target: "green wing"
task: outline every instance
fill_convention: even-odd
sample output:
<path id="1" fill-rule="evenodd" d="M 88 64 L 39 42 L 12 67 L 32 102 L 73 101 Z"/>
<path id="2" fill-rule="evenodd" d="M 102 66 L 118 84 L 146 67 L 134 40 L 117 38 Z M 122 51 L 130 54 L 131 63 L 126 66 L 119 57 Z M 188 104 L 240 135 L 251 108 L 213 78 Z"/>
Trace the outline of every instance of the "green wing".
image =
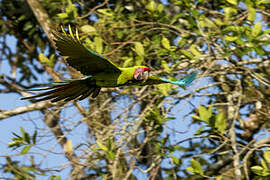
<path id="1" fill-rule="evenodd" d="M 57 32 L 54 32 L 55 37 L 55 41 L 57 49 L 60 53 L 60 55 L 64 56 L 68 56 L 66 60 L 68 64 L 85 75 L 92 75 L 101 72 L 109 72 L 120 73 L 121 71 L 118 67 L 109 60 L 88 49 L 83 45 L 82 44 L 79 39 L 78 33 L 76 30 L 76 38 L 74 35 L 69 25 L 69 29 L 70 33 L 69 35 L 65 33 L 65 32 L 62 27 L 62 29 L 64 34 L 61 34 Z"/>

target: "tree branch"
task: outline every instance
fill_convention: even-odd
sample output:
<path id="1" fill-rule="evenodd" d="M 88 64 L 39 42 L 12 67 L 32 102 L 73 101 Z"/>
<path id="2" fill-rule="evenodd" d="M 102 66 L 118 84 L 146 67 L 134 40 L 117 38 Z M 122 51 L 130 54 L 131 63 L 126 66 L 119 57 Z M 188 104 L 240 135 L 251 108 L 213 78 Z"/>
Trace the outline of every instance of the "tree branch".
<path id="1" fill-rule="evenodd" d="M 48 108 L 48 107 L 52 106 L 52 103 L 51 103 L 47 101 L 43 101 L 45 102 L 31 104 L 27 106 L 19 107 L 14 109 L 3 111 L 0 113 L 0 120 L 11 117 L 17 115 L 22 114 L 28 112 L 34 111 L 36 110 L 40 110 L 44 108 Z"/>

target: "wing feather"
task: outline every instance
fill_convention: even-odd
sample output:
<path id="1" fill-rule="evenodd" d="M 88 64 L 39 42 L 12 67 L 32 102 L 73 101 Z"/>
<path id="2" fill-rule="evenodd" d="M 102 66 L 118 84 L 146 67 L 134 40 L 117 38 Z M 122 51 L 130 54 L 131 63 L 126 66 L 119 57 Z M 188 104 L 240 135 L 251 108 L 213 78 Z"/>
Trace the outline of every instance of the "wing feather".
<path id="1" fill-rule="evenodd" d="M 69 29 L 70 33 L 69 35 L 62 29 L 63 30 L 63 34 L 56 32 L 54 32 L 56 46 L 58 51 L 60 52 L 60 55 L 65 56 L 67 57 L 66 62 L 71 66 L 85 75 L 92 75 L 101 72 L 109 72 L 120 73 L 121 71 L 116 65 L 109 60 L 102 56 L 88 49 L 83 45 L 79 39 L 78 32 L 76 31 L 75 37 L 70 27 L 69 25 Z"/>

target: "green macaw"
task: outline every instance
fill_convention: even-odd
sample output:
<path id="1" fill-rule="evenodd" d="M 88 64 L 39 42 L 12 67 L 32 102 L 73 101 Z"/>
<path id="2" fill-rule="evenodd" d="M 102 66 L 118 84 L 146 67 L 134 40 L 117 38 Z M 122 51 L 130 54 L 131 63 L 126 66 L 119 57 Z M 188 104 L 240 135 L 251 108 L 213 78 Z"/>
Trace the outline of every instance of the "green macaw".
<path id="1" fill-rule="evenodd" d="M 136 66 L 125 68 L 121 68 L 117 66 L 112 62 L 106 58 L 86 48 L 80 41 L 77 30 L 75 35 L 75 37 L 69 25 L 70 34 L 68 36 L 62 27 L 63 33 L 54 32 L 56 46 L 61 55 L 67 57 L 66 62 L 71 66 L 85 75 L 82 79 L 61 81 L 62 82 L 56 82 L 49 85 L 45 88 L 35 89 L 31 89 L 34 91 L 47 90 L 47 91 L 33 96 L 21 98 L 24 99 L 31 99 L 36 101 L 51 100 L 51 102 L 56 102 L 61 100 L 68 101 L 75 99 L 82 100 L 91 95 L 93 99 L 100 93 L 101 88 L 112 87 L 117 87 L 138 85 L 140 86 L 164 83 L 170 83 L 178 85 L 184 88 L 184 87 L 192 82 L 197 77 L 197 70 L 178 81 L 172 81 L 154 76 L 148 76 L 151 69 L 145 66 Z"/>

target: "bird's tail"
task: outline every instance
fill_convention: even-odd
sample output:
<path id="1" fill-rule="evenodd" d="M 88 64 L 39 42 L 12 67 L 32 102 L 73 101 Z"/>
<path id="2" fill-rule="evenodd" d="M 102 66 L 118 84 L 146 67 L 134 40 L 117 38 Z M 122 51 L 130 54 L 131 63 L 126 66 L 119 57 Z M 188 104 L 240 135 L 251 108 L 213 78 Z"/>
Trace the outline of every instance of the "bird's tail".
<path id="1" fill-rule="evenodd" d="M 177 85 L 181 86 L 182 88 L 186 88 L 185 87 L 190 85 L 196 78 L 199 72 L 197 71 L 195 71 L 191 73 L 177 81 L 171 81 L 164 78 L 161 79 L 165 82 L 166 82 Z"/>
<path id="2" fill-rule="evenodd" d="M 90 76 L 85 78 L 77 80 L 71 80 L 56 82 L 48 85 L 48 87 L 36 89 L 31 89 L 28 91 L 46 91 L 39 94 L 33 96 L 27 97 L 22 98 L 22 100 L 30 99 L 31 100 L 35 100 L 36 102 L 41 101 L 47 100 L 51 100 L 51 102 L 56 102 L 61 100 L 68 101 L 76 99 L 81 100 L 82 100 L 91 95 L 94 99 L 99 93 L 101 88 L 97 86 L 96 85 L 95 80 L 93 80 Z"/>

